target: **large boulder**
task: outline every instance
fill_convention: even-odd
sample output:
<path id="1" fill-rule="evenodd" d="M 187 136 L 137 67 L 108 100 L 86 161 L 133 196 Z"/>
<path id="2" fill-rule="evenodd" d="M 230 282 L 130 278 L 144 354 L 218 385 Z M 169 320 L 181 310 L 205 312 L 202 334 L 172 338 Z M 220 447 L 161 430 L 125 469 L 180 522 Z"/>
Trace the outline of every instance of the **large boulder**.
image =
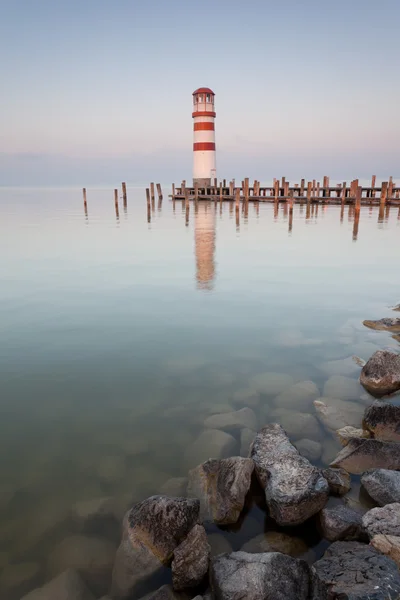
<path id="1" fill-rule="evenodd" d="M 114 565 L 112 581 L 112 596 L 118 598 L 129 597 L 137 584 L 152 575 L 164 565 L 168 565 L 175 549 L 185 538 L 190 531 L 198 522 L 200 509 L 200 503 L 198 499 L 171 498 L 164 496 L 153 496 L 133 507 L 125 516 L 123 523 L 123 534 L 121 543 L 118 549 Z"/>
<path id="2" fill-rule="evenodd" d="M 362 514 L 343 505 L 339 505 L 332 508 L 324 508 L 319 514 L 319 521 L 323 536 L 330 542 L 334 542 L 340 540 L 350 540 L 348 541 L 358 540 L 362 541 L 366 539 L 366 535 L 362 525 Z"/>
<path id="3" fill-rule="evenodd" d="M 313 578 L 313 600 L 388 600 L 398 598 L 400 591 L 400 573 L 395 563 L 389 558 L 380 554 L 371 546 L 358 542 L 347 542 L 339 541 L 332 544 L 326 551 L 323 557 L 311 567 Z"/>
<path id="4" fill-rule="evenodd" d="M 367 408 L 364 414 L 363 423 L 364 429 L 368 430 L 374 438 L 384 441 L 389 441 L 400 442 L 400 407 L 387 402 L 383 402 L 376 400 L 371 406 Z"/>
<path id="5" fill-rule="evenodd" d="M 395 333 L 400 333 L 400 318 L 383 318 L 379 320 L 364 320 L 363 323 L 366 327 L 376 330 L 380 330 L 389 331 Z M 398 309 L 393 309 L 396 310 Z"/>
<path id="6" fill-rule="evenodd" d="M 188 468 L 192 468 L 205 461 L 211 458 L 226 458 L 235 454 L 237 446 L 237 442 L 233 436 L 217 429 L 207 429 L 201 433 L 193 443 L 188 448 L 185 455 L 185 460 Z"/>
<path id="7" fill-rule="evenodd" d="M 273 401 L 276 407 L 285 408 L 297 411 L 302 411 L 307 410 L 311 407 L 313 400 L 319 397 L 320 393 L 315 383 L 311 381 L 304 381 L 297 383 L 279 394 Z"/>
<path id="8" fill-rule="evenodd" d="M 271 515 L 279 525 L 298 525 L 305 521 L 324 507 L 328 499 L 329 487 L 320 470 L 313 466 L 306 458 L 302 457 L 291 443 L 282 427 L 276 424 L 270 424 L 263 428 L 257 435 L 253 443 L 250 456 L 254 460 L 256 473 L 260 483 L 265 491 L 266 501 Z"/>
<path id="9" fill-rule="evenodd" d="M 348 493 L 351 488 L 351 478 L 349 473 L 343 469 L 326 468 L 328 469 L 323 469 L 322 473 L 324 477 L 328 483 L 330 492 L 332 495 L 343 496 Z"/>
<path id="10" fill-rule="evenodd" d="M 236 431 L 245 428 L 253 429 L 253 430 L 257 429 L 257 418 L 253 410 L 247 407 L 246 407 L 239 410 L 227 413 L 215 414 L 208 417 L 204 422 L 204 427 L 212 429 L 216 429 L 224 431 Z"/>
<path id="11" fill-rule="evenodd" d="M 362 518 L 363 525 L 370 539 L 379 534 L 398 536 L 400 536 L 400 503 L 393 503 L 385 506 L 371 509 Z"/>
<path id="12" fill-rule="evenodd" d="M 314 401 L 314 407 L 316 411 L 316 416 L 321 423 L 332 435 L 336 435 L 336 431 L 349 425 L 356 427 L 360 426 L 364 411 L 364 409 L 361 405 L 356 403 L 333 398 L 326 398 L 324 397 Z"/>
<path id="13" fill-rule="evenodd" d="M 336 433 L 338 439 L 342 446 L 346 446 L 351 438 L 367 438 L 371 437 L 370 432 L 362 429 L 357 428 L 350 426 L 346 426 L 337 430 Z"/>
<path id="14" fill-rule="evenodd" d="M 400 502 L 400 472 L 386 469 L 377 469 L 373 470 L 367 471 L 361 476 L 361 483 L 373 500 L 382 507 L 388 504 Z"/>
<path id="15" fill-rule="evenodd" d="M 250 487 L 254 464 L 251 459 L 239 457 L 218 460 L 210 459 L 189 472 L 188 497 L 200 498 L 200 515 L 203 520 L 212 521 L 218 524 L 231 524 L 237 521 L 243 508 L 246 495 Z"/>
<path id="16" fill-rule="evenodd" d="M 395 561 L 398 567 L 400 567 L 400 537 L 390 535 L 378 534 L 372 538 L 371 542 L 370 542 L 373 547 L 381 553 L 388 556 Z"/>
<path id="17" fill-rule="evenodd" d="M 72 569 L 68 569 L 41 587 L 32 591 L 22 598 L 21 600 L 95 600 L 95 598 L 78 573 Z"/>
<path id="18" fill-rule="evenodd" d="M 357 474 L 361 474 L 370 469 L 379 468 L 396 470 L 400 469 L 400 444 L 388 442 L 384 442 L 373 439 L 368 439 L 352 438 L 344 448 L 339 453 L 333 461 L 330 466 L 343 468 L 350 473 Z"/>
<path id="19" fill-rule="evenodd" d="M 175 590 L 183 590 L 187 588 L 195 587 L 200 584 L 208 571 L 210 552 L 211 550 L 207 540 L 207 536 L 203 526 L 199 525 L 195 525 L 184 540 L 174 551 L 174 557 L 172 563 L 172 576 L 173 586 Z"/>
<path id="20" fill-rule="evenodd" d="M 380 397 L 394 393 L 400 389 L 400 355 L 389 351 L 377 351 L 368 361 L 361 371 L 360 382 L 370 394 L 376 397 Z"/>
<path id="21" fill-rule="evenodd" d="M 214 557 L 211 561 L 210 572 L 210 581 L 214 600 L 307 600 L 309 596 L 310 586 L 309 567 L 305 562 L 280 553 L 272 552 L 268 553 L 250 554 L 241 551 L 230 554 L 225 554 Z"/>
<path id="22" fill-rule="evenodd" d="M 308 553 L 309 549 L 306 543 L 300 538 L 280 532 L 272 531 L 267 531 L 246 542 L 241 548 L 242 552 L 253 553 L 279 552 L 296 558 L 304 556 Z"/>

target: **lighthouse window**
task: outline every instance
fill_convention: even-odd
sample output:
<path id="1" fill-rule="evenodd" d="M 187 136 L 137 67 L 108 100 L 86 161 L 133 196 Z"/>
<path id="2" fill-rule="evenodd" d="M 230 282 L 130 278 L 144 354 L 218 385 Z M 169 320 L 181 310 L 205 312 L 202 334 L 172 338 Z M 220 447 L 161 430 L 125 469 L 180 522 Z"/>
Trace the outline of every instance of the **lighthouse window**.
<path id="1" fill-rule="evenodd" d="M 201 94 L 198 98 L 199 103 L 200 102 L 203 102 L 203 97 Z"/>
<path id="2" fill-rule="evenodd" d="M 207 102 L 211 102 L 211 99 L 210 94 L 207 94 Z"/>

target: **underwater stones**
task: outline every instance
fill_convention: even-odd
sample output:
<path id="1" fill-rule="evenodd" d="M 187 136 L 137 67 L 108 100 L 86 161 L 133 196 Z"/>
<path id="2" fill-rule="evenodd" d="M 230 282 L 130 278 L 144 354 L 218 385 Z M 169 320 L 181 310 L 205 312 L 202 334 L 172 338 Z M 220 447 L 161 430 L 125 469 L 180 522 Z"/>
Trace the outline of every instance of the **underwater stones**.
<path id="1" fill-rule="evenodd" d="M 314 400 L 320 396 L 319 390 L 314 382 L 310 381 L 303 381 L 293 385 L 279 394 L 279 395 L 274 398 L 273 402 L 277 407 L 290 409 L 300 411 L 308 410 L 312 405 L 313 400 Z"/>
<path id="2" fill-rule="evenodd" d="M 367 471 L 361 476 L 361 483 L 373 500 L 382 507 L 388 504 L 400 502 L 400 472 L 386 469 L 377 469 L 373 470 Z"/>
<path id="3" fill-rule="evenodd" d="M 251 553 L 278 552 L 297 558 L 307 554 L 309 549 L 306 543 L 300 538 L 289 535 L 281 532 L 271 531 L 267 531 L 246 542 L 242 547 L 240 551 Z"/>
<path id="4" fill-rule="evenodd" d="M 188 478 L 184 477 L 175 477 L 168 480 L 161 486 L 160 490 L 160 494 L 165 496 L 174 497 L 186 497 L 187 495 Z"/>
<path id="5" fill-rule="evenodd" d="M 332 544 L 326 551 L 322 559 L 316 562 L 311 568 L 313 584 L 313 592 L 311 596 L 313 600 L 333 600 L 337 599 L 360 600 L 388 600 L 392 598 L 397 598 L 400 591 L 400 574 L 394 562 L 390 559 L 380 554 L 369 545 L 354 541 L 339 541 Z"/>
<path id="6" fill-rule="evenodd" d="M 125 459 L 121 456 L 105 456 L 98 465 L 96 471 L 97 475 L 106 483 L 112 483 L 123 479 L 125 475 L 126 471 Z"/>
<path id="7" fill-rule="evenodd" d="M 365 529 L 370 539 L 379 534 L 387 535 L 400 536 L 400 503 L 391 503 L 393 504 L 388 504 L 383 507 L 373 508 L 363 515 L 362 522 Z"/>
<path id="8" fill-rule="evenodd" d="M 205 461 L 211 458 L 226 458 L 234 454 L 237 447 L 237 442 L 233 436 L 217 429 L 205 429 L 188 448 L 185 454 L 185 460 L 188 468 L 192 468 Z"/>
<path id="9" fill-rule="evenodd" d="M 257 418 L 253 410 L 247 407 L 230 413 L 216 414 L 209 417 L 204 421 L 204 427 L 212 429 L 216 429 L 224 431 L 236 431 L 245 428 L 253 429 L 253 430 L 257 429 Z"/>
<path id="10" fill-rule="evenodd" d="M 400 355 L 389 351 L 377 351 L 368 361 L 361 371 L 360 382 L 370 394 L 376 397 L 392 394 L 400 389 Z"/>
<path id="11" fill-rule="evenodd" d="M 387 402 L 376 401 L 370 407 L 365 410 L 363 421 L 363 427 L 368 430 L 375 439 L 386 441 L 400 442 L 400 407 Z"/>
<path id="12" fill-rule="evenodd" d="M 361 474 L 370 469 L 391 469 L 396 470 L 400 469 L 400 444 L 389 442 L 383 442 L 373 439 L 368 439 L 352 438 L 344 448 L 339 453 L 330 466 L 343 468 L 350 473 L 357 474 Z"/>
<path id="13" fill-rule="evenodd" d="M 228 540 L 221 534 L 218 533 L 208 534 L 208 541 L 210 548 L 210 557 L 215 556 L 220 554 L 232 552 L 232 548 Z"/>
<path id="14" fill-rule="evenodd" d="M 366 535 L 362 523 L 362 517 L 360 513 L 343 505 L 339 505 L 332 508 L 324 508 L 319 514 L 319 522 L 323 535 L 328 541 L 333 542 L 341 540 L 346 540 L 351 541 L 358 540 L 362 541 L 366 539 Z"/>
<path id="15" fill-rule="evenodd" d="M 350 376 L 354 374 L 359 373 L 359 366 L 354 360 L 352 356 L 344 359 L 328 361 L 321 364 L 319 368 L 324 373 L 329 376 L 335 375 Z"/>
<path id="16" fill-rule="evenodd" d="M 162 585 L 159 589 L 144 596 L 139 600 L 190 600 L 191 596 L 183 592 L 178 592 L 173 589 L 171 585 Z M 197 599 L 200 598 L 196 596 Z"/>
<path id="17" fill-rule="evenodd" d="M 120 523 L 126 511 L 132 503 L 132 499 L 130 495 L 125 495 L 120 497 L 105 497 L 95 498 L 91 500 L 80 501 L 74 504 L 71 509 L 71 518 L 78 529 L 82 531 L 95 528 L 101 521 L 112 520 Z"/>
<path id="18" fill-rule="evenodd" d="M 336 434 L 342 446 L 346 446 L 350 439 L 355 438 L 367 438 L 371 437 L 369 431 L 368 431 L 350 426 L 346 426 L 336 430 Z"/>
<path id="19" fill-rule="evenodd" d="M 326 468 L 328 469 L 323 469 L 322 473 L 324 477 L 327 481 L 329 486 L 330 493 L 333 495 L 342 496 L 349 492 L 351 488 L 351 478 L 349 473 L 343 469 L 339 468 Z"/>
<path id="20" fill-rule="evenodd" d="M 227 524 L 236 523 L 244 506 L 245 498 L 251 483 L 251 476 L 254 469 L 254 462 L 250 459 L 239 457 L 233 457 L 219 460 L 210 459 L 189 472 L 188 496 L 200 499 L 200 517 L 206 521 L 212 521 L 218 524 Z"/>
<path id="21" fill-rule="evenodd" d="M 243 428 L 240 433 L 240 456 L 244 457 L 248 457 L 251 445 L 256 435 L 256 431 L 247 428 Z"/>
<path id="22" fill-rule="evenodd" d="M 253 376 L 249 381 L 249 387 L 260 393 L 270 396 L 274 396 L 282 392 L 293 384 L 293 379 L 290 375 L 281 373 L 267 372 Z"/>
<path id="23" fill-rule="evenodd" d="M 310 462 L 299 454 L 295 447 L 291 444 L 281 425 L 271 424 L 264 427 L 257 435 L 253 443 L 250 455 L 255 464 L 255 470 L 260 483 L 265 492 L 266 501 L 272 517 L 281 525 L 299 525 L 323 508 L 327 501 L 329 489 L 327 481 L 323 477 L 318 469 L 312 466 Z"/>
<path id="24" fill-rule="evenodd" d="M 323 450 L 321 460 L 324 464 L 329 465 L 331 462 L 337 455 L 341 449 L 341 447 L 337 439 L 332 438 L 328 435 L 324 441 L 323 440 L 322 446 Z"/>
<path id="25" fill-rule="evenodd" d="M 323 393 L 324 397 L 341 399 L 342 400 L 354 400 L 359 398 L 362 389 L 358 381 L 355 379 L 340 375 L 332 375 L 326 382 L 324 386 Z"/>
<path id="26" fill-rule="evenodd" d="M 371 329 L 384 331 L 388 331 L 394 333 L 400 333 L 400 318 L 383 318 L 379 320 L 364 320 L 362 324 Z"/>
<path id="27" fill-rule="evenodd" d="M 323 435 L 319 424 L 316 418 L 312 415 L 308 413 L 303 413 L 290 410 L 278 409 L 278 410 L 282 411 L 279 418 L 280 423 L 286 432 L 290 439 L 297 440 L 304 438 L 321 439 Z"/>
<path id="28" fill-rule="evenodd" d="M 35 562 L 23 562 L 25 563 L 9 564 L 5 565 L 0 574 L 0 595 L 8 600 L 17 599 L 37 585 L 40 580 L 40 565 Z"/>
<path id="29" fill-rule="evenodd" d="M 293 443 L 297 449 L 300 454 L 307 459 L 312 462 L 318 461 L 322 454 L 322 447 L 320 443 L 316 441 L 308 439 L 301 439 Z"/>
<path id="30" fill-rule="evenodd" d="M 260 403 L 260 394 L 252 388 L 244 388 L 246 389 L 241 389 L 234 392 L 231 399 L 232 404 L 236 406 L 243 406 L 253 408 L 257 408 Z"/>
<path id="31" fill-rule="evenodd" d="M 123 538 L 116 553 L 112 576 L 111 595 L 113 599 L 130 598 L 136 585 L 150 577 L 162 568 L 162 564 L 150 550 L 144 545 L 137 544 L 136 546 L 132 546 L 127 533 L 126 527 L 124 527 Z"/>
<path id="32" fill-rule="evenodd" d="M 174 551 L 173 560 L 171 565 L 172 573 L 173 588 L 178 591 L 194 587 L 200 584 L 207 573 L 210 555 L 210 549 L 204 527 L 200 525 L 195 525 L 181 543 Z"/>
<path id="33" fill-rule="evenodd" d="M 41 587 L 32 591 L 22 598 L 21 600 L 95 600 L 95 598 L 78 573 L 78 572 L 72 569 L 68 569 Z"/>
<path id="34" fill-rule="evenodd" d="M 275 600 L 305 600 L 309 598 L 310 583 L 309 578 L 309 567 L 305 562 L 280 553 L 275 552 L 252 554 L 240 551 L 229 554 L 225 554 L 212 558 L 210 568 L 210 580 L 213 596 L 217 600 Z"/>
<path id="35" fill-rule="evenodd" d="M 324 427 L 334 435 L 335 435 L 337 430 L 341 429 L 349 425 L 355 427 L 360 426 L 364 410 L 362 406 L 354 402 L 344 401 L 339 399 L 322 397 L 314 401 L 314 406 L 317 418 Z"/>
<path id="36" fill-rule="evenodd" d="M 399 568 L 400 566 L 400 537 L 390 535 L 378 534 L 373 537 L 370 543 L 376 550 L 392 559 L 396 563 Z"/>

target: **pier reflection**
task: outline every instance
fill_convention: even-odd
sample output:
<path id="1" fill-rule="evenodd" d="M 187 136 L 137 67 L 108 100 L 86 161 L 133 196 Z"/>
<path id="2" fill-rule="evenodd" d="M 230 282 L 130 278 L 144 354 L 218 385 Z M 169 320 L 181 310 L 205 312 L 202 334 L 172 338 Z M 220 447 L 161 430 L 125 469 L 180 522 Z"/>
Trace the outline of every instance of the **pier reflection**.
<path id="1" fill-rule="evenodd" d="M 198 209 L 195 214 L 194 222 L 196 269 L 196 274 L 197 288 L 203 290 L 212 290 L 214 286 L 215 272 L 215 256 L 216 234 L 216 220 L 215 211 L 211 204 L 199 203 Z"/>

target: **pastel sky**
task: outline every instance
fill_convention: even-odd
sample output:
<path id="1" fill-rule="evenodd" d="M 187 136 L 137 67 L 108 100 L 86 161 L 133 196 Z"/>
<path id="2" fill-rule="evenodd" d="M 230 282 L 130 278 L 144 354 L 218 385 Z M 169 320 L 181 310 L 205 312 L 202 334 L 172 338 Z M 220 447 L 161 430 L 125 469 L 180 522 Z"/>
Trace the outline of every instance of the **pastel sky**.
<path id="1" fill-rule="evenodd" d="M 339 180 L 357 177 L 400 175 L 400 46 L 399 42 L 400 0 L 197 0 L 0 0 L 0 45 L 2 87 L 0 121 L 0 185 L 24 184 L 101 184 L 123 179 L 142 184 L 151 178 L 166 182 L 191 177 L 192 153 L 191 93 L 199 86 L 209 86 L 216 92 L 216 127 L 218 176 L 225 177 L 319 177 L 326 173 Z"/>

